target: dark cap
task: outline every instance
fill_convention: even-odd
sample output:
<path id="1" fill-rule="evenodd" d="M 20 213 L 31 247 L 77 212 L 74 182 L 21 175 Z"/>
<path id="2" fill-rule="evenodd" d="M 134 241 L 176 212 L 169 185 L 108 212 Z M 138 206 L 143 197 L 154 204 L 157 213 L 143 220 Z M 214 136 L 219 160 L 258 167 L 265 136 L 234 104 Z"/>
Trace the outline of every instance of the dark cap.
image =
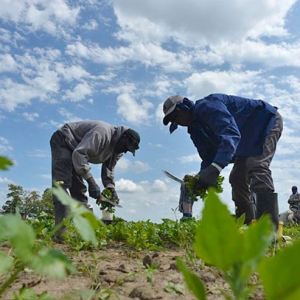
<path id="1" fill-rule="evenodd" d="M 132 129 L 129 129 L 125 131 L 125 133 L 127 137 L 127 145 L 128 151 L 130 151 L 135 157 L 135 151 L 139 149 L 140 137 L 140 136 L 137 132 Z"/>
<path id="2" fill-rule="evenodd" d="M 292 190 L 297 190 L 297 186 L 292 186 Z"/>

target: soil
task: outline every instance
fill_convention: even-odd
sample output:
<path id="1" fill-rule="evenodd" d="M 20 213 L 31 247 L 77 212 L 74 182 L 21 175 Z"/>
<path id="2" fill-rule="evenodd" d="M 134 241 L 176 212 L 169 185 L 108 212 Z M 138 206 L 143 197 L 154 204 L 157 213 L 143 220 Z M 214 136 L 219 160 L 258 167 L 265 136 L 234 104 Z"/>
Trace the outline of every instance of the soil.
<path id="1" fill-rule="evenodd" d="M 68 276 L 64 279 L 56 280 L 45 277 L 38 276 L 29 270 L 21 273 L 6 293 L 2 299 L 13 299 L 12 293 L 19 290 L 23 287 L 30 287 L 35 290 L 37 294 L 46 292 L 55 299 L 101 299 L 140 300 L 161 299 L 168 300 L 183 299 L 188 300 L 196 299 L 188 290 L 181 272 L 177 270 L 175 261 L 176 257 L 186 257 L 184 252 L 179 249 L 157 252 L 137 252 L 124 249 L 120 246 L 94 251 L 75 251 L 66 245 L 58 244 L 54 244 L 54 248 L 62 250 L 70 258 L 77 269 L 77 274 Z M 201 279 L 205 285 L 207 293 L 207 299 L 211 300 L 216 299 L 225 299 L 222 293 L 225 291 L 229 292 L 228 284 L 224 281 L 218 270 L 200 263 L 198 260 L 191 260 L 190 267 Z M 256 300 L 265 299 L 262 289 L 257 288 L 251 298 Z M 90 289 L 94 289 L 93 296 L 87 294 Z"/>

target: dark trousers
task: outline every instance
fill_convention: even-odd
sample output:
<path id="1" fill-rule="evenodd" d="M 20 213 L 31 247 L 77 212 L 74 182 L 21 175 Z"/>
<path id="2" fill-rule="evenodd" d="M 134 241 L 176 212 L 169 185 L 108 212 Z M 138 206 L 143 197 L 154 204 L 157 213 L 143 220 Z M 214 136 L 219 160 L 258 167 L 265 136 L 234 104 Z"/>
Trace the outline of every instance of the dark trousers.
<path id="1" fill-rule="evenodd" d="M 268 135 L 265 142 L 262 155 L 252 157 L 237 157 L 234 162 L 233 168 L 230 174 L 229 181 L 232 187 L 232 198 L 236 205 L 251 202 L 253 194 L 262 193 L 274 193 L 274 187 L 270 165 L 276 150 L 277 143 L 281 135 L 283 128 L 283 123 L 281 115 L 277 112 L 275 125 Z"/>
<path id="2" fill-rule="evenodd" d="M 76 173 L 73 166 L 72 161 L 72 151 L 66 143 L 63 135 L 60 131 L 56 131 L 52 136 L 50 141 L 52 160 L 52 182 L 56 181 L 60 181 L 64 182 L 61 185 L 64 190 L 69 191 L 72 197 L 83 204 L 86 205 L 88 201 L 88 197 L 84 194 L 87 192 L 87 188 L 84 183 L 83 178 Z M 53 194 L 53 198 L 55 217 L 55 224 L 59 223 L 68 214 L 65 207 Z"/>

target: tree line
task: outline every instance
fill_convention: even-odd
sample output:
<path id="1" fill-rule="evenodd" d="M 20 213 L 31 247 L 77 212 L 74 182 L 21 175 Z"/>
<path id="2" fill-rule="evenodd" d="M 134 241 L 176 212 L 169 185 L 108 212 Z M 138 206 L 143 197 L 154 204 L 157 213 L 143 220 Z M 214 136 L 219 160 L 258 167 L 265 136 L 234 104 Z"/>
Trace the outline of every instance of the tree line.
<path id="1" fill-rule="evenodd" d="M 7 201 L 5 203 L 2 207 L 2 210 L 6 213 L 10 213 L 14 214 L 19 211 L 23 218 L 35 218 L 39 217 L 42 212 L 47 214 L 49 218 L 53 218 L 52 188 L 45 189 L 42 195 L 36 191 L 29 191 L 25 190 L 20 186 L 12 184 L 9 184 L 8 187 Z"/>

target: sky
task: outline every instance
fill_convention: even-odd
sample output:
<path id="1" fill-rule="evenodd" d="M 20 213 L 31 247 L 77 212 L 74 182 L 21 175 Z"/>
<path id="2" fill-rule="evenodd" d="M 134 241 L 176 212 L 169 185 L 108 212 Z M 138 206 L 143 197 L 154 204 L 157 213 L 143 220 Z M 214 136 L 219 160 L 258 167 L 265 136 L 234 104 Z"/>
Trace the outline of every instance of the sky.
<path id="1" fill-rule="evenodd" d="M 167 126 L 162 125 L 162 105 L 165 99 L 174 94 L 180 94 L 194 101 L 213 93 L 225 93 L 255 99 L 262 99 L 278 107 L 284 121 L 284 130 L 271 166 L 276 191 L 278 195 L 280 212 L 288 208 L 287 200 L 294 184 L 300 186 L 299 130 L 300 76 L 300 0 L 185 0 L 142 0 L 76 0 L 0 0 L 0 154 L 13 160 L 14 166 L 7 171 L 0 171 L 0 208 L 5 203 L 9 184 L 21 185 L 27 191 L 35 190 L 41 193 L 51 185 L 51 155 L 49 141 L 53 133 L 66 122 L 82 120 L 101 120 L 117 126 L 126 125 L 139 132 L 141 137 L 140 147 L 134 158 L 131 153 L 126 153 L 117 164 L 115 171 L 116 188 L 123 208 L 117 208 L 116 215 L 131 221 L 147 220 L 160 223 L 163 218 L 178 219 L 182 216 L 177 209 L 181 185 L 165 176 L 161 170 L 166 170 L 178 177 L 199 172 L 201 161 L 184 126 L 170 134 Z M 233 212 L 233 205 L 228 178 L 232 165 L 228 165 L 221 173 L 225 178 L 221 199 Z M 92 173 L 103 190 L 100 175 L 101 165 L 92 165 Z M 203 205 L 201 200 L 194 204 L 194 216 L 200 216 Z M 90 197 L 89 202 L 93 206 L 95 214 L 101 218 L 100 209 Z"/>

